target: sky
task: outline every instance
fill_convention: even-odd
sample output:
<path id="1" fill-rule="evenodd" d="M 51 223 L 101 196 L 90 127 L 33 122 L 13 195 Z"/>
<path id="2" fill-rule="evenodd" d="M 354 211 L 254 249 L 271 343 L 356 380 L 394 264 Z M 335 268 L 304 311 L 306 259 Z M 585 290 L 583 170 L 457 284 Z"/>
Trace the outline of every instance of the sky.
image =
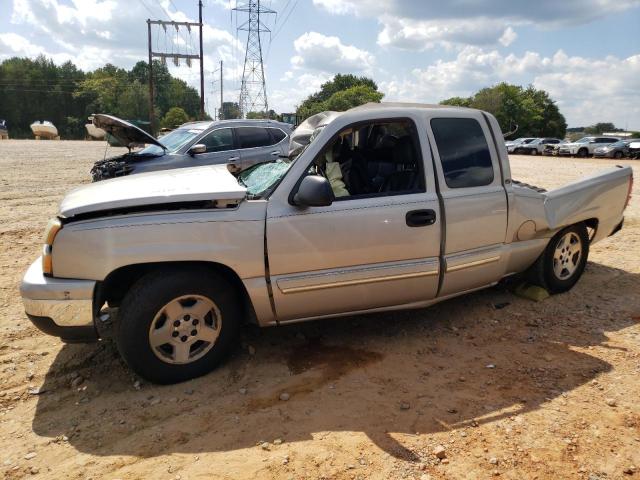
<path id="1" fill-rule="evenodd" d="M 388 101 L 435 103 L 453 96 L 468 96 L 480 89 L 503 81 L 547 90 L 572 127 L 590 125 L 597 122 L 614 122 L 619 128 L 640 129 L 640 0 L 303 0 L 262 0 L 262 5 L 278 12 L 261 18 L 271 32 L 263 33 L 262 42 L 269 107 L 279 112 L 292 112 L 298 103 L 338 72 L 373 77 Z M 34 57 L 43 53 L 58 63 L 70 60 L 84 70 L 92 70 L 108 62 L 128 69 L 140 60 L 147 60 L 147 19 L 198 21 L 197 0 L 0 0 L 0 60 L 14 56 Z M 220 101 L 219 62 L 224 61 L 224 101 L 238 101 L 247 32 L 235 30 L 246 21 L 246 14 L 233 12 L 237 0 L 203 0 L 205 91 L 207 109 L 212 116 Z M 155 30 L 152 35 L 155 50 L 197 54 L 198 38 L 196 33 Z M 199 69 L 195 61 L 190 68 L 183 62 L 179 68 L 169 63 L 172 73 L 199 89 Z"/>

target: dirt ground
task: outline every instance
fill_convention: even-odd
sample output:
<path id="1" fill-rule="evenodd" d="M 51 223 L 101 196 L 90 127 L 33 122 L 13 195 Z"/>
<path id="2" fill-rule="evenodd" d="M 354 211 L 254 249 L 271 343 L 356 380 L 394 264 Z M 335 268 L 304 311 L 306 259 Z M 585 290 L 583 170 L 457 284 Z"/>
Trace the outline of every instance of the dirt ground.
<path id="1" fill-rule="evenodd" d="M 640 186 L 638 181 L 623 231 L 593 247 L 585 275 L 572 291 L 538 303 L 514 296 L 503 285 L 449 301 L 427 309 L 348 318 L 265 330 L 245 328 L 242 345 L 223 367 L 202 378 L 178 385 L 161 387 L 141 382 L 123 366 L 111 341 L 87 345 L 66 345 L 37 331 L 24 316 L 17 287 L 23 272 L 38 254 L 44 228 L 65 191 L 87 181 L 90 164 L 104 155 L 105 145 L 99 142 L 41 141 L 0 141 L 0 456 L 0 478 L 131 479 L 481 479 L 603 479 L 640 478 Z M 520 157 L 511 158 L 514 178 L 550 188 L 610 166 L 615 161 Z M 439 445 L 445 450 L 442 461 L 433 452 Z M 290 395 L 288 402 L 278 399 L 283 391 Z M 636 178 L 640 179 L 640 162 L 635 162 Z"/>

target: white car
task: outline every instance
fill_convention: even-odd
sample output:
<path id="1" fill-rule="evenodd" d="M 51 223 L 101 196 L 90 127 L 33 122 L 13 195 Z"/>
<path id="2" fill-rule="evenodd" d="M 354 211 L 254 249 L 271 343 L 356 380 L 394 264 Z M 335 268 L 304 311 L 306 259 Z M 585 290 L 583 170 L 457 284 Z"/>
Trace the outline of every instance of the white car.
<path id="1" fill-rule="evenodd" d="M 602 147 L 616 142 L 621 139 L 617 137 L 605 137 L 587 136 L 589 137 L 584 137 L 577 141 L 572 143 L 568 143 L 561 146 L 558 151 L 558 154 L 562 156 L 572 156 L 585 157 L 593 155 L 596 148 Z"/>

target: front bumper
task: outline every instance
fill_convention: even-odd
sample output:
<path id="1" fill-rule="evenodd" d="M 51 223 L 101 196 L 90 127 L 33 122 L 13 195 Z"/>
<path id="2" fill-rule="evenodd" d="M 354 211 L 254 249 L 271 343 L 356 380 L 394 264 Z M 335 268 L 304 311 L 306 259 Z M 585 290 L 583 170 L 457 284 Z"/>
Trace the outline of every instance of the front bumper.
<path id="1" fill-rule="evenodd" d="M 42 274 L 40 257 L 29 268 L 24 276 L 20 287 L 20 291 L 27 316 L 37 328 L 48 334 L 60 337 L 64 341 L 69 343 L 97 341 L 98 337 L 94 322 L 93 307 L 93 294 L 96 282 L 92 280 L 65 279 L 46 277 Z"/>
<path id="2" fill-rule="evenodd" d="M 594 157 L 599 158 L 613 158 L 615 153 L 614 151 L 602 152 L 595 151 L 593 155 Z"/>
<path id="3" fill-rule="evenodd" d="M 578 150 L 576 149 L 574 149 L 562 148 L 558 150 L 558 155 L 564 156 L 566 155 L 567 156 L 576 155 Z"/>

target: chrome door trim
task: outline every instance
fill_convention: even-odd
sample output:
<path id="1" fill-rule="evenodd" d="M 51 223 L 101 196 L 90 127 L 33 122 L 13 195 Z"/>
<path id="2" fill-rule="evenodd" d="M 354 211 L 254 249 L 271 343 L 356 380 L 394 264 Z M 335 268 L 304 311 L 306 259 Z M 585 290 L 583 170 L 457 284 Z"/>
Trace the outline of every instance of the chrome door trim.
<path id="1" fill-rule="evenodd" d="M 393 275 L 364 279 L 343 281 L 339 281 L 328 283 L 308 286 L 281 288 L 280 289 L 283 294 L 325 289 L 348 286 L 367 284 L 394 280 L 438 275 L 439 271 L 437 270 L 427 272 L 419 272 Z"/>
<path id="2" fill-rule="evenodd" d="M 405 279 L 435 276 L 440 274 L 439 263 L 435 260 L 421 261 L 351 268 L 303 275 L 282 277 L 276 280 L 278 288 L 282 294 L 286 294 L 336 288 L 341 287 L 363 285 Z M 414 271 L 405 271 L 409 269 Z"/>
<path id="3" fill-rule="evenodd" d="M 460 264 L 452 266 L 447 265 L 446 269 L 446 273 L 448 273 L 478 266 L 496 262 L 501 259 L 500 255 L 488 258 L 474 261 Z"/>

